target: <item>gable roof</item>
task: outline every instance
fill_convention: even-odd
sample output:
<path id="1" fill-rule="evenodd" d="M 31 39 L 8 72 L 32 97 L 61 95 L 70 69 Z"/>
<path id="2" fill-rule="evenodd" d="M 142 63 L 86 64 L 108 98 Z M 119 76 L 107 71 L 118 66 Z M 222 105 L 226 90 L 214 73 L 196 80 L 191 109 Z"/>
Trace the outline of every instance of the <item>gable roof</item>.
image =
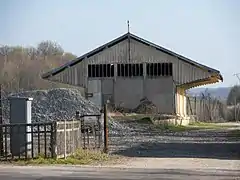
<path id="1" fill-rule="evenodd" d="M 52 70 L 48 72 L 43 74 L 42 77 L 43 79 L 47 79 L 48 77 L 53 76 L 61 72 L 65 69 L 69 67 L 73 66 L 84 60 L 86 58 L 88 58 L 102 51 L 107 48 L 109 48 L 129 38 L 137 41 L 143 44 L 153 47 L 158 50 L 167 54 L 175 57 L 185 62 L 195 66 L 198 67 L 206 69 L 209 72 L 216 73 L 220 75 L 220 71 L 209 67 L 202 64 L 196 62 L 190 59 L 176 53 L 160 46 L 141 38 L 131 33 L 127 33 L 123 35 L 91 51 L 67 63 L 63 65 L 58 68 Z"/>

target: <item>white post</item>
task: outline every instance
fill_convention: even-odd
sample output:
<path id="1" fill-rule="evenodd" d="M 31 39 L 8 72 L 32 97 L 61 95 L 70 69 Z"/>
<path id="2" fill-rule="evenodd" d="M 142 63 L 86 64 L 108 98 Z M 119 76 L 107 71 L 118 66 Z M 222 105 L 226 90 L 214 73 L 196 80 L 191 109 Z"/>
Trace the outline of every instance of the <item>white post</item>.
<path id="1" fill-rule="evenodd" d="M 66 136 L 66 120 L 64 120 L 64 156 L 65 160 L 67 155 L 66 154 L 67 149 Z"/>
<path id="2" fill-rule="evenodd" d="M 75 122 L 73 118 L 72 125 L 72 153 L 74 153 L 75 149 L 75 140 L 74 142 L 75 138 L 74 140 L 75 131 L 74 133 L 75 128 L 74 130 L 75 123 L 74 125 Z"/>

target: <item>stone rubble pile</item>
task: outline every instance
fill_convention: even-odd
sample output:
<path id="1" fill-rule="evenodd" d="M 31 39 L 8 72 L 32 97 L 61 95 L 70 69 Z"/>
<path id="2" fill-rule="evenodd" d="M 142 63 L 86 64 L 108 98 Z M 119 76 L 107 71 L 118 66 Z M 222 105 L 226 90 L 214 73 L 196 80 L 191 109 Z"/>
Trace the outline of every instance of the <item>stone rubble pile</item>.
<path id="1" fill-rule="evenodd" d="M 100 114 L 100 108 L 95 105 L 90 101 L 86 100 L 85 98 L 81 96 L 80 90 L 76 89 L 64 88 L 55 88 L 57 89 L 43 90 L 38 90 L 21 92 L 16 94 L 11 94 L 8 96 L 23 97 L 29 97 L 33 98 L 32 107 L 32 121 L 35 122 L 57 121 L 60 120 L 73 120 L 75 117 L 76 111 L 80 111 L 80 115 L 85 114 L 83 115 L 90 114 Z M 3 104 L 3 118 L 6 123 L 8 123 L 9 119 L 10 102 L 4 99 Z"/>
<path id="2" fill-rule="evenodd" d="M 157 111 L 158 111 L 156 106 L 149 100 L 145 98 L 143 100 L 142 99 L 140 103 L 134 110 L 134 112 L 137 113 L 144 114 L 148 114 L 157 113 Z"/>

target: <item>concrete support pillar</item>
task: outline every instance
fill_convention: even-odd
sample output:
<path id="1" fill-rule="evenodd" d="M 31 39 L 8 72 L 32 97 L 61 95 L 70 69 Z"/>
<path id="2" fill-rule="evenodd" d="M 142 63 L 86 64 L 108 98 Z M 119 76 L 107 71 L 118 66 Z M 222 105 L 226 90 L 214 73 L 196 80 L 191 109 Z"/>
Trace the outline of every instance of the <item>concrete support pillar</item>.
<path id="1" fill-rule="evenodd" d="M 183 106 L 184 108 L 183 98 L 182 89 L 181 92 L 181 96 L 180 94 L 181 99 L 180 97 L 180 103 L 181 113 L 180 113 L 182 117 L 184 112 L 184 110 Z"/>
<path id="2" fill-rule="evenodd" d="M 187 105 L 186 96 L 184 92 L 183 99 L 183 107 L 184 111 L 183 115 L 186 116 L 187 116 Z"/>
<path id="3" fill-rule="evenodd" d="M 176 100 L 177 100 L 176 107 L 177 114 L 184 117 L 185 116 L 187 115 L 187 102 L 185 90 L 181 88 L 179 88 L 177 89 Z"/>

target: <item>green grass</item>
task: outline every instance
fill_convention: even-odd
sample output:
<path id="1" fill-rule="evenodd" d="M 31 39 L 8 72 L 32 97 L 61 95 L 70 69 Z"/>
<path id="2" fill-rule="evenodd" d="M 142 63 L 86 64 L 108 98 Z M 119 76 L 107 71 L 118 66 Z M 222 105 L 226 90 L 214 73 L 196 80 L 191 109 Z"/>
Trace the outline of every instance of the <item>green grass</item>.
<path id="1" fill-rule="evenodd" d="M 231 130 L 228 132 L 228 136 L 231 137 L 236 137 L 240 139 L 240 129 L 235 129 L 237 130 Z"/>
<path id="2" fill-rule="evenodd" d="M 156 125 L 157 128 L 162 131 L 163 131 L 180 132 L 192 130 L 210 129 L 222 129 L 231 127 L 235 127 L 234 126 L 218 124 L 219 123 L 212 123 L 198 122 L 194 122 L 196 123 L 192 123 L 187 126 L 177 125 L 166 124 L 162 124 Z M 234 132 L 240 134 L 240 132 L 238 131 Z"/>
<path id="3" fill-rule="evenodd" d="M 219 129 L 223 128 L 221 129 L 232 127 L 236 127 L 236 126 L 225 124 L 213 123 L 199 122 L 195 122 L 190 124 L 189 125 L 189 126 L 200 127 L 198 128 L 213 129 Z"/>
<path id="4" fill-rule="evenodd" d="M 99 152 L 95 151 L 83 150 L 78 150 L 77 152 L 70 156 L 65 159 L 64 158 L 58 159 L 48 158 L 44 158 L 44 156 L 41 156 L 41 155 L 35 159 L 23 160 L 18 160 L 10 162 L 19 165 L 47 165 L 60 164 L 79 165 L 83 165 L 96 163 L 100 163 L 107 162 L 113 160 L 115 160 L 119 158 L 118 156 L 113 156 L 109 155 Z"/>
<path id="5" fill-rule="evenodd" d="M 128 114 L 124 116 L 117 116 L 111 117 L 115 120 L 119 120 L 122 121 L 120 120 L 129 121 L 127 120 L 132 121 L 136 121 L 140 123 L 152 123 L 152 119 L 149 115 L 139 114 Z"/>
<path id="6" fill-rule="evenodd" d="M 153 124 L 151 117 L 143 117 L 137 120 L 138 123 L 147 124 Z"/>
<path id="7" fill-rule="evenodd" d="M 159 124 L 161 125 L 156 125 L 156 128 L 162 131 L 167 131 L 176 132 L 180 132 L 192 130 L 196 130 L 200 128 L 188 126 L 177 125 L 165 124 Z"/>

